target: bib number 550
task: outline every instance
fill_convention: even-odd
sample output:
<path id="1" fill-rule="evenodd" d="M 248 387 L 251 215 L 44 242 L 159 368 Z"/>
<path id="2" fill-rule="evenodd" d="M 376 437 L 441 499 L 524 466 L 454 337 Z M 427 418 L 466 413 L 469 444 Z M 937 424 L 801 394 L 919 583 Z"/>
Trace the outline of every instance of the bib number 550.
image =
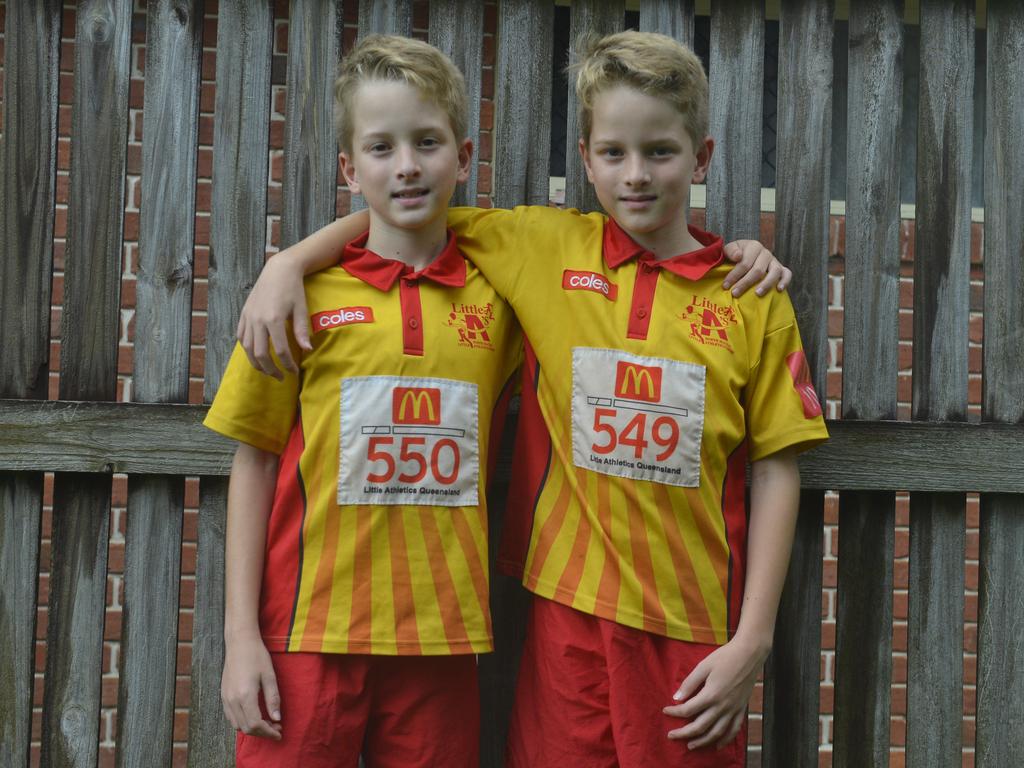
<path id="1" fill-rule="evenodd" d="M 394 454 L 395 438 L 388 436 L 375 436 L 370 438 L 367 448 L 367 461 L 377 464 L 367 475 L 366 480 L 371 483 L 388 483 L 394 478 L 400 483 L 415 484 L 423 480 L 429 472 L 433 480 L 442 485 L 452 485 L 458 478 L 461 458 L 458 444 L 450 438 L 442 438 L 434 442 L 428 453 L 426 437 L 403 436 L 398 446 L 397 460 Z"/>

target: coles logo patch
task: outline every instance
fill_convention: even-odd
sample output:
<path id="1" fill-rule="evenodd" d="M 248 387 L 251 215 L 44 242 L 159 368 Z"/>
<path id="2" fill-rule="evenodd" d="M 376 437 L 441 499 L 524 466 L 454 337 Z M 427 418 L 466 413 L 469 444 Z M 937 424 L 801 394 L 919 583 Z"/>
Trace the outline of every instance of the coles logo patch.
<path id="1" fill-rule="evenodd" d="M 792 353 L 786 357 L 787 366 L 793 379 L 794 387 L 800 397 L 805 418 L 812 419 L 822 415 L 821 405 L 811 380 L 810 370 L 803 351 L 799 350 Z"/>
<path id="2" fill-rule="evenodd" d="M 563 273 L 562 287 L 566 290 L 581 290 L 594 292 L 602 295 L 610 301 L 615 301 L 617 297 L 617 285 L 610 283 L 606 277 L 602 274 L 589 271 L 576 271 L 567 269 Z"/>
<path id="3" fill-rule="evenodd" d="M 311 316 L 311 322 L 313 333 L 357 323 L 369 323 L 374 322 L 374 318 L 372 308 L 364 306 L 356 306 L 352 307 L 343 307 L 317 313 Z"/>

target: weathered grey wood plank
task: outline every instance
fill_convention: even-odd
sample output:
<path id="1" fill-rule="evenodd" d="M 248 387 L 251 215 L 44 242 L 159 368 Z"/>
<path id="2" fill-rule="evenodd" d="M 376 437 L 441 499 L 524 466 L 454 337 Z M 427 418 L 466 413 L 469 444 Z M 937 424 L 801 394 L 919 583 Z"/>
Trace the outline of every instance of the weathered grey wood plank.
<path id="1" fill-rule="evenodd" d="M 226 525 L 227 480 L 223 478 L 204 477 L 201 481 L 195 580 L 196 586 L 192 648 L 188 767 L 234 766 L 235 733 L 224 716 L 220 692 L 220 682 L 224 659 L 223 621 L 224 614 L 225 540 Z"/>
<path id="2" fill-rule="evenodd" d="M 0 400 L 0 429 L 6 438 L 0 444 L 0 471 L 118 472 L 131 474 L 228 475 L 234 444 L 201 426 L 207 406 L 194 405 Z M 1024 494 L 1024 425 L 873 421 L 828 421 L 832 440 L 801 456 L 802 486 L 816 489 L 973 491 Z"/>
<path id="3" fill-rule="evenodd" d="M 903 46 L 902 3 L 897 0 L 870 0 L 850 9 L 849 35 L 848 143 L 844 344 L 843 419 L 896 419 L 897 387 L 899 244 L 899 180 L 890 170 L 898 165 Z M 892 632 L 892 604 L 895 498 L 891 492 L 841 492 L 834 720 L 834 765 L 856 768 L 888 766 Z M 878 455 L 892 461 L 883 446 L 875 446 Z"/>
<path id="4" fill-rule="evenodd" d="M 40 762 L 43 767 L 94 768 L 97 759 L 99 714 L 101 697 L 102 645 L 104 624 L 111 479 L 107 476 L 85 475 L 72 478 L 57 476 L 54 492 L 46 661 Z"/>
<path id="5" fill-rule="evenodd" d="M 495 71 L 495 111 L 493 136 L 493 198 L 495 206 L 507 208 L 522 204 L 547 204 L 549 196 L 550 126 L 551 77 L 553 34 L 553 4 L 544 0 L 500 0 L 498 7 L 498 46 Z"/>
<path id="6" fill-rule="evenodd" d="M 33 697 L 33 680 L 35 653 L 36 609 L 41 522 L 42 473 L 0 473 L 0 583 L 2 591 L 0 602 L 0 694 L 0 765 L 24 766 L 29 764 Z"/>
<path id="7" fill-rule="evenodd" d="M 992 0 L 987 7 L 987 125 L 985 169 L 985 322 L 983 419 L 1014 424 L 1024 423 L 1024 335 L 1024 200 L 1019 181 L 1024 172 L 1024 6 L 1011 0 Z M 981 496 L 976 766 L 986 768 L 1024 763 L 1024 730 L 1004 724 L 1024 722 L 1024 571 L 1020 567 L 1020 554 L 1024 549 L 1024 496 Z"/>
<path id="8" fill-rule="evenodd" d="M 694 44 L 694 18 L 695 4 L 694 0 L 640 0 L 640 22 L 639 27 L 641 31 L 659 32 L 674 38 L 691 48 Z"/>
<path id="9" fill-rule="evenodd" d="M 724 236 L 726 241 L 741 238 L 758 238 L 760 227 L 760 180 L 761 176 L 764 31 L 764 5 L 746 0 L 713 0 L 711 17 L 711 55 L 709 65 L 710 94 L 709 101 L 710 135 L 717 141 L 707 181 L 707 225 L 710 230 Z"/>
<path id="10" fill-rule="evenodd" d="M 73 112 L 68 232 L 65 253 L 65 295 L 62 320 L 60 395 L 64 399 L 113 400 L 116 394 L 116 363 L 119 328 L 119 305 L 128 105 L 131 4 L 128 0 L 88 0 L 77 8 L 75 96 Z"/>
<path id="11" fill-rule="evenodd" d="M 917 160 L 917 218 L 915 232 L 913 383 L 912 416 L 918 420 L 966 421 L 967 403 L 971 161 L 974 52 L 974 3 L 966 0 L 921 5 L 921 54 Z M 964 557 L 966 533 L 965 495 L 961 494 L 913 494 L 910 504 L 907 725 L 907 764 L 909 768 L 933 768 L 961 765 L 961 739 L 963 664 Z"/>
<path id="12" fill-rule="evenodd" d="M 358 21 L 360 38 L 370 33 L 408 36 L 412 35 L 412 0 L 359 0 L 359 16 Z"/>
<path id="13" fill-rule="evenodd" d="M 832 4 L 827 0 L 787 1 L 781 4 L 778 110 L 778 159 L 776 249 L 800 277 L 791 293 L 814 383 L 819 392 L 825 392 L 828 351 L 827 324 L 827 279 L 832 80 Z M 821 571 L 824 492 L 805 491 L 801 496 L 800 518 L 765 685 L 763 763 L 767 766 L 818 766 L 817 750 L 820 649 Z"/>
<path id="14" fill-rule="evenodd" d="M 819 734 L 818 712 L 821 647 L 821 622 L 824 492 L 815 490 L 801 492 L 800 510 L 789 568 L 778 614 L 772 652 L 766 665 L 763 694 L 764 719 L 761 764 L 767 768 L 780 767 L 817 766 Z"/>
<path id="15" fill-rule="evenodd" d="M 4 135 L 0 157 L 0 321 L 4 342 L 0 356 L 0 396 L 45 398 L 48 381 L 50 285 L 54 220 L 59 46 L 61 27 L 61 3 L 50 0 L 36 4 L 12 3 L 7 6 L 4 57 Z M 0 765 L 24 766 L 29 764 L 33 695 L 34 649 L 43 481 L 41 472 L 0 475 L 0 691 Z"/>
<path id="16" fill-rule="evenodd" d="M 457 0 L 431 0 L 429 8 L 428 41 L 447 54 L 462 72 L 466 82 L 468 108 L 467 135 L 473 142 L 474 156 L 468 181 L 458 187 L 451 201 L 451 205 L 476 205 L 479 180 L 478 162 L 480 147 L 480 105 L 482 82 L 483 40 L 483 5 L 479 3 L 464 3 Z"/>
<path id="17" fill-rule="evenodd" d="M 218 12 L 216 99 L 214 122 L 214 163 L 212 185 L 204 396 L 208 403 L 214 397 L 235 342 L 235 331 L 245 296 L 258 276 L 265 260 L 266 194 L 268 175 L 268 136 L 273 20 L 270 1 L 221 0 Z"/>
<path id="18" fill-rule="evenodd" d="M 334 220 L 336 207 L 337 145 L 333 125 L 333 86 L 339 57 L 341 9 L 339 0 L 291 0 L 288 49 L 294 54 L 288 56 L 281 243 L 282 248 L 291 245 Z"/>
<path id="19" fill-rule="evenodd" d="M 116 765 L 120 768 L 147 768 L 171 765 L 177 638 L 184 478 L 133 476 L 129 478 L 129 492 L 125 550 L 124 588 L 117 728 Z"/>
<path id="20" fill-rule="evenodd" d="M 139 243 L 139 265 L 136 282 L 133 399 L 139 402 L 185 402 L 188 398 L 188 386 L 195 209 L 195 188 L 198 129 L 199 78 L 203 0 L 150 0 L 147 9 L 146 66 Z"/>
<path id="21" fill-rule="evenodd" d="M 574 78 L 570 77 L 568 84 L 566 142 L 565 205 L 587 212 L 601 209 L 592 185 L 588 181 L 578 147 L 581 132 Z M 570 7 L 570 61 L 575 62 L 580 55 L 578 45 L 586 34 L 602 36 L 623 30 L 625 6 L 624 0 L 577 0 Z"/>
<path id="22" fill-rule="evenodd" d="M 50 306 L 55 191 L 59 43 L 61 28 L 61 4 L 55 0 L 37 3 L 10 3 L 7 8 L 4 59 L 4 138 L 0 160 L 0 327 L 5 341 L 0 352 L 0 393 L 8 397 L 46 397 L 48 377 Z"/>
<path id="23" fill-rule="evenodd" d="M 62 322 L 60 397 L 112 401 L 115 397 L 125 167 L 132 6 L 130 0 L 85 0 L 76 9 L 75 81 L 71 144 L 71 165 Z M 94 766 L 97 756 L 110 486 L 110 477 L 57 475 L 55 479 L 46 675 L 42 721 L 41 760 L 43 766 Z"/>
<path id="24" fill-rule="evenodd" d="M 194 209 L 203 0 L 150 0 L 147 9 L 145 111 L 133 391 L 134 399 L 143 402 L 187 402 L 188 395 Z M 136 475 L 129 478 L 129 487 L 116 762 L 118 768 L 141 768 L 168 764 L 172 755 L 181 525 L 184 495 L 184 478 Z"/>

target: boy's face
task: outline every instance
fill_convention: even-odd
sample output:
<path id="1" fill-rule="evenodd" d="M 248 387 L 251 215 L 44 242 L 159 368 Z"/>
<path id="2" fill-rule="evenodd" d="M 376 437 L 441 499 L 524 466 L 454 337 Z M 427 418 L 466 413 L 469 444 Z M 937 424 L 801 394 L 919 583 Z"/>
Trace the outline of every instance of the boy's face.
<path id="1" fill-rule="evenodd" d="M 370 81 L 360 85 L 353 100 L 354 110 L 352 151 L 340 153 L 342 172 L 352 192 L 364 195 L 369 208 L 373 225 L 406 230 L 420 230 L 435 225 L 445 225 L 448 205 L 457 183 L 468 179 L 472 146 L 471 140 L 456 141 L 446 112 L 437 104 L 425 98 L 417 89 L 403 82 L 389 81 Z"/>
<path id="2" fill-rule="evenodd" d="M 580 148 L 587 174 L 604 209 L 637 242 L 653 250 L 666 250 L 674 255 L 673 243 L 688 243 L 687 218 L 690 185 L 704 180 L 713 150 L 713 142 L 709 137 L 695 147 L 685 125 L 683 115 L 670 103 L 626 85 L 619 85 L 597 94 L 594 101 L 589 145 L 581 139 Z"/>

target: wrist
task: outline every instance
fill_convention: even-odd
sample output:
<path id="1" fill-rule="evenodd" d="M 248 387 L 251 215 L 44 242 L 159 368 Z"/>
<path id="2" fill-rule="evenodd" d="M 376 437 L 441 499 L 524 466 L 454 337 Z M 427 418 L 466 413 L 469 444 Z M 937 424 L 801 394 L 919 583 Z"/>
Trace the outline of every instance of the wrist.
<path id="1" fill-rule="evenodd" d="M 743 627 L 742 622 L 732 640 L 732 641 L 746 648 L 749 652 L 757 657 L 762 661 L 766 659 L 772 649 L 773 641 L 773 628 L 767 627 Z"/>
<path id="2" fill-rule="evenodd" d="M 262 642 L 262 636 L 258 625 L 254 622 L 241 622 L 237 623 L 226 621 L 224 629 L 224 639 L 226 645 L 256 641 Z"/>

